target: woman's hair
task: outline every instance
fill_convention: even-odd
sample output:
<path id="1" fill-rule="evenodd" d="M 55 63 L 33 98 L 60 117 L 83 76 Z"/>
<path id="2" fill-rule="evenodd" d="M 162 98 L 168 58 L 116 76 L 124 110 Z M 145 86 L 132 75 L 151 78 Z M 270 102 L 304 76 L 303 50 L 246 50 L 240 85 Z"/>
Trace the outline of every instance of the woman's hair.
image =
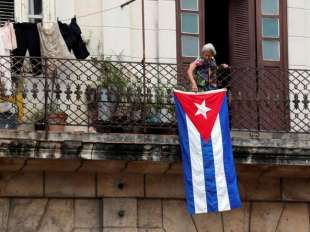
<path id="1" fill-rule="evenodd" d="M 216 50 L 213 44 L 211 43 L 207 43 L 209 44 L 206 44 L 203 46 L 201 51 L 202 53 L 207 52 L 211 52 L 213 55 L 214 57 L 216 54 Z"/>

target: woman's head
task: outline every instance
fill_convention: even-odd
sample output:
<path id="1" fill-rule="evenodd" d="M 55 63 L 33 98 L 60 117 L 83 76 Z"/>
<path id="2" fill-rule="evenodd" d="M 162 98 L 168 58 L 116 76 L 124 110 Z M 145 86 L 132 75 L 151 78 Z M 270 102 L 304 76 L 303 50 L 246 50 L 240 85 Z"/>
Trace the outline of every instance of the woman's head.
<path id="1" fill-rule="evenodd" d="M 214 46 L 212 45 L 214 44 L 209 43 L 207 44 L 206 44 L 203 46 L 201 51 L 203 58 L 208 59 L 209 59 L 215 56 L 216 55 L 216 51 Z"/>

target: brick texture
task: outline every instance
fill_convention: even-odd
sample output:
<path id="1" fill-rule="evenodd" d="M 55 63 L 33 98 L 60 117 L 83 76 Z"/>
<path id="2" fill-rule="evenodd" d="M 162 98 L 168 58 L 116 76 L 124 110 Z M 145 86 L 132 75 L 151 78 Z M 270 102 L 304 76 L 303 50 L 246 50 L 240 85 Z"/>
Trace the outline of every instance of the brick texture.
<path id="1" fill-rule="evenodd" d="M 301 179 L 293 178 L 285 178 L 287 179 L 283 179 L 282 186 L 283 184 L 283 189 L 282 196 L 284 200 L 291 201 L 310 201 L 310 178 L 299 178 Z"/>
<path id="2" fill-rule="evenodd" d="M 118 174 L 113 175 L 107 174 L 99 174 L 98 179 L 98 195 L 100 196 L 113 197 L 143 197 L 144 195 L 144 179 L 143 175 L 135 174 L 129 174 L 123 173 L 125 174 Z"/>
<path id="3" fill-rule="evenodd" d="M 36 197 L 43 196 L 43 174 L 40 172 L 35 172 L 31 173 L 25 172 L 16 172 L 18 173 L 10 172 L 1 172 L 0 175 L 0 196 L 8 196 L 12 197 L 16 196 L 21 197 Z"/>
<path id="4" fill-rule="evenodd" d="M 103 222 L 105 227 L 137 227 L 137 201 L 136 199 L 124 198 L 105 198 L 103 204 L 104 211 L 103 214 Z"/>
<path id="5" fill-rule="evenodd" d="M 178 198 L 182 199 L 185 198 L 185 192 L 183 183 L 183 179 L 182 175 L 146 175 L 146 182 L 145 180 L 146 188 L 146 195 L 147 197 L 164 198 Z"/>
<path id="6" fill-rule="evenodd" d="M 157 199 L 140 199 L 142 200 L 138 200 L 138 223 L 139 227 L 152 228 L 162 227 L 162 204 L 161 200 Z"/>
<path id="7" fill-rule="evenodd" d="M 254 178 L 240 177 L 239 180 L 239 188 L 242 200 L 246 201 L 253 200 L 280 200 L 281 198 L 280 183 L 280 179 L 278 178 L 265 177 L 263 178 Z"/>
<path id="8" fill-rule="evenodd" d="M 95 174 L 89 173 L 82 173 L 60 172 L 56 173 L 46 173 L 45 192 L 46 196 L 51 197 L 95 197 Z"/>

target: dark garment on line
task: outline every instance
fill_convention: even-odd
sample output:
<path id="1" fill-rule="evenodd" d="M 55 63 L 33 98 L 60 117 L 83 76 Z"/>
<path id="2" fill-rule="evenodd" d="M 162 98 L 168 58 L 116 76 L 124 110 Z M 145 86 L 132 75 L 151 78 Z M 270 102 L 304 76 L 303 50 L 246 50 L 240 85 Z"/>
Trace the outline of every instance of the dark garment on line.
<path id="1" fill-rule="evenodd" d="M 63 37 L 70 52 L 71 52 L 72 49 L 74 54 L 77 59 L 84 59 L 88 57 L 89 55 L 86 45 L 81 36 L 82 33 L 80 28 L 76 21 L 76 18 L 72 18 L 70 23 L 69 25 L 61 22 L 58 22 L 60 30 L 61 33 Z"/>
<path id="2" fill-rule="evenodd" d="M 41 57 L 40 44 L 40 39 L 36 23 L 15 23 L 14 25 L 17 43 L 17 48 L 12 51 L 12 56 L 22 56 L 13 58 L 13 63 L 12 70 L 16 73 L 20 73 L 23 66 L 24 57 L 28 49 L 30 57 L 37 57 L 35 58 L 30 58 L 32 66 L 32 70 L 33 74 L 38 75 L 42 73 L 42 65 L 40 57 Z"/>

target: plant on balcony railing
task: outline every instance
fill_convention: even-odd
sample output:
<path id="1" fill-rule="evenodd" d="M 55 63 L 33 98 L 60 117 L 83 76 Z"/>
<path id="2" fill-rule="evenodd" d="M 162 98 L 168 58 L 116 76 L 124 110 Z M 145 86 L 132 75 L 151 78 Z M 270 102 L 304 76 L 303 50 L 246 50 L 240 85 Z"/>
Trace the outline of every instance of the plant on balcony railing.
<path id="1" fill-rule="evenodd" d="M 60 132 L 64 131 L 64 130 L 68 116 L 65 112 L 65 111 L 61 109 L 59 104 L 55 103 L 50 103 L 48 106 L 48 114 L 47 116 L 49 128 L 50 131 L 55 131 Z"/>
<path id="2" fill-rule="evenodd" d="M 127 116 L 129 108 L 124 105 L 127 101 L 127 94 L 130 84 L 129 80 L 126 77 L 125 73 L 121 68 L 116 66 L 109 61 L 103 60 L 105 61 L 100 62 L 100 69 L 101 75 L 100 81 L 97 87 L 98 94 L 99 92 L 100 99 L 103 103 L 100 108 L 102 114 L 106 114 L 101 117 L 105 120 L 113 120 L 113 118 L 123 118 Z"/>
<path id="3" fill-rule="evenodd" d="M 65 111 L 61 110 L 60 105 L 55 103 L 51 103 L 47 105 L 47 112 L 45 112 L 45 109 L 38 110 L 32 114 L 32 121 L 36 130 L 46 130 L 48 124 L 48 129 L 51 131 L 55 131 L 60 132 L 64 131 L 64 127 L 65 127 L 68 116 L 65 112 Z M 47 113 L 47 117 L 46 116 Z M 46 121 L 47 118 L 47 122 Z"/>

